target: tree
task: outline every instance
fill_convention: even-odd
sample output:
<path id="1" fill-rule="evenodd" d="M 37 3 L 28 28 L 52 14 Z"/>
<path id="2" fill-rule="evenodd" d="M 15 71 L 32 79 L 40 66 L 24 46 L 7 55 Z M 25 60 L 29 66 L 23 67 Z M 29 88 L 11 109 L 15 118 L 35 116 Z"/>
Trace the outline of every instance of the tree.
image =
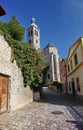
<path id="1" fill-rule="evenodd" d="M 24 36 L 24 32 L 25 30 L 20 24 L 20 23 L 16 18 L 16 16 L 12 16 L 10 21 L 6 22 L 0 22 L 0 30 L 2 30 L 5 35 L 9 35 L 15 40 L 22 41 Z"/>
<path id="2" fill-rule="evenodd" d="M 24 33 L 24 29 L 20 24 L 20 23 L 16 18 L 16 16 L 12 16 L 10 21 L 7 23 L 8 31 L 12 38 L 16 40 L 21 41 L 23 40 Z"/>
<path id="3" fill-rule="evenodd" d="M 22 69 L 23 75 L 25 78 L 24 77 L 25 81 L 24 79 L 25 87 L 27 83 L 28 84 L 34 89 L 34 87 L 39 87 L 42 83 L 43 85 L 43 72 L 46 65 L 45 60 L 44 62 L 43 56 L 41 51 L 37 50 L 33 47 L 29 45 L 27 45 L 24 51 L 25 55 L 23 56 L 26 56 L 22 59 L 24 59 L 24 65 Z"/>
<path id="4" fill-rule="evenodd" d="M 57 91 L 58 89 L 61 93 L 62 91 L 62 83 L 59 81 L 55 81 L 54 80 L 53 85 L 57 87 Z"/>
<path id="5" fill-rule="evenodd" d="M 0 35 L 2 31 L 4 36 L 5 33 L 6 34 L 8 34 L 7 25 L 7 23 L 5 22 L 0 21 Z"/>

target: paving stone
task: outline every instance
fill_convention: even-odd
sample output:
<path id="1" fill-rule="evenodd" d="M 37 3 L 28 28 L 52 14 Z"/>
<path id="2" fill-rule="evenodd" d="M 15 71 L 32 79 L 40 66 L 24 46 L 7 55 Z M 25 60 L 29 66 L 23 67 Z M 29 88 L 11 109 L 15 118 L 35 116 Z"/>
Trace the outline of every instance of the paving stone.
<path id="1" fill-rule="evenodd" d="M 0 115 L 0 129 L 3 130 L 82 130 L 83 128 L 83 120 L 79 114 L 80 114 L 80 111 L 79 106 L 75 106 L 76 105 L 72 103 L 72 100 L 70 103 L 69 99 L 70 100 L 68 96 L 66 95 L 58 94 L 48 90 L 47 88 L 45 91 L 45 99 L 44 99 L 40 102 L 33 102 L 21 108 L 10 113 L 7 113 Z M 54 114 L 51 113 L 55 111 L 60 111 L 64 113 L 60 115 Z M 81 113 L 82 111 L 83 106 L 81 104 Z M 72 108 L 74 106 L 74 109 Z M 74 110 L 76 108 L 76 110 L 76 111 Z M 78 111 L 78 113 L 76 112 L 77 111 Z M 78 110 L 77 108 L 78 107 Z"/>

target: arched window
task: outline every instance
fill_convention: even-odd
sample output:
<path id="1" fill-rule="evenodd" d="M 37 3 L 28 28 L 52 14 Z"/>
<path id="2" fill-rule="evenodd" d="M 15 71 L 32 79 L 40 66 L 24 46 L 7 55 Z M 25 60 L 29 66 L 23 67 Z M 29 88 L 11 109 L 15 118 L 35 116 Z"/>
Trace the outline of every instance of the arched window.
<path id="1" fill-rule="evenodd" d="M 33 30 L 31 30 L 31 35 L 33 35 Z"/>
<path id="2" fill-rule="evenodd" d="M 68 74 L 70 71 L 70 67 L 68 63 Z"/>
<path id="3" fill-rule="evenodd" d="M 39 31 L 35 30 L 35 35 L 38 36 L 38 32 Z"/>
<path id="4" fill-rule="evenodd" d="M 36 34 L 36 29 L 35 31 L 35 36 Z"/>
<path id="5" fill-rule="evenodd" d="M 30 30 L 28 34 L 30 37 Z"/>
<path id="6" fill-rule="evenodd" d="M 74 56 L 75 67 L 78 63 L 77 52 Z"/>
<path id="7" fill-rule="evenodd" d="M 71 82 L 69 80 L 69 91 L 71 91 Z"/>
<path id="8" fill-rule="evenodd" d="M 38 40 L 36 38 L 36 43 L 38 43 Z"/>
<path id="9" fill-rule="evenodd" d="M 48 74 L 48 79 L 50 79 L 50 74 Z"/>
<path id="10" fill-rule="evenodd" d="M 77 90 L 80 91 L 80 84 L 79 77 L 76 78 Z"/>
<path id="11" fill-rule="evenodd" d="M 38 36 L 38 31 L 36 31 L 36 35 Z"/>
<path id="12" fill-rule="evenodd" d="M 30 45 L 31 43 L 31 38 L 29 41 Z"/>

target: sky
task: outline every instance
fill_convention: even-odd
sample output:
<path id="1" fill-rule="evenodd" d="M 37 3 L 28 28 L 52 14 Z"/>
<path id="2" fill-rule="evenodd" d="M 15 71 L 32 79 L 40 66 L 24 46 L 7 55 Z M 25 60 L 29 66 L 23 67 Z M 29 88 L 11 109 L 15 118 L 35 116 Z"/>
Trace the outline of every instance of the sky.
<path id="1" fill-rule="evenodd" d="M 79 38 L 83 36 L 83 0 L 0 0 L 0 3 L 6 11 L 6 15 L 0 17 L 0 21 L 8 21 L 10 20 L 12 15 L 15 15 L 16 17 L 20 22 L 20 23 L 25 29 L 24 41 L 28 42 L 27 41 L 27 29 L 30 25 L 31 18 L 33 17 L 36 19 L 36 23 L 38 26 L 40 30 L 40 37 L 41 51 L 49 42 L 52 43 L 58 50 L 58 52 L 61 58 L 65 58 L 67 57 L 70 46 L 76 42 Z"/>

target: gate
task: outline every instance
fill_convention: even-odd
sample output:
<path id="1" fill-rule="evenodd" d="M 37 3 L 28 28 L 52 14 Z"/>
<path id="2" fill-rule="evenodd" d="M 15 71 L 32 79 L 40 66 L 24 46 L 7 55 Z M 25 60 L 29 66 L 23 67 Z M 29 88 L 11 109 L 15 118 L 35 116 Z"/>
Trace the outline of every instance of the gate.
<path id="1" fill-rule="evenodd" d="M 8 105 L 8 88 L 9 78 L 6 76 L 0 74 L 0 112 L 2 112 L 7 111 Z"/>

